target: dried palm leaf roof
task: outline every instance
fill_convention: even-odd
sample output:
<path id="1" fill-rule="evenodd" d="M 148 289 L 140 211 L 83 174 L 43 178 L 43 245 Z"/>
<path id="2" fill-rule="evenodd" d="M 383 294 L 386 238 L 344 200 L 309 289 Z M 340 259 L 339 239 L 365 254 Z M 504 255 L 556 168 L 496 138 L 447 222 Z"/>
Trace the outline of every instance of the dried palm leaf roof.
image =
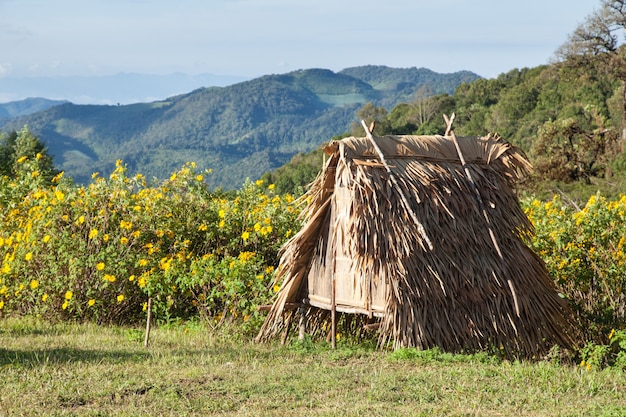
<path id="1" fill-rule="evenodd" d="M 304 300 L 309 303 L 306 313 L 311 323 L 324 324 L 330 304 L 323 299 L 331 282 L 349 292 L 335 307 L 340 311 L 380 317 L 380 344 L 392 342 L 394 347 L 441 348 L 450 351 L 480 350 L 497 347 L 514 356 L 528 357 L 544 353 L 555 345 L 571 347 L 575 331 L 567 304 L 559 297 L 542 261 L 525 244 L 523 238 L 533 231 L 512 188 L 513 183 L 526 175 L 531 167 L 520 150 L 498 137 L 458 137 L 459 152 L 450 136 L 385 136 L 376 138 L 348 138 L 330 143 L 324 150 L 330 157 L 305 196 L 308 205 L 304 211 L 305 226 L 284 246 L 276 278 L 282 285 L 256 340 L 266 340 L 289 327 L 295 313 L 288 307 Z M 385 158 L 380 157 L 374 144 L 378 146 Z"/>

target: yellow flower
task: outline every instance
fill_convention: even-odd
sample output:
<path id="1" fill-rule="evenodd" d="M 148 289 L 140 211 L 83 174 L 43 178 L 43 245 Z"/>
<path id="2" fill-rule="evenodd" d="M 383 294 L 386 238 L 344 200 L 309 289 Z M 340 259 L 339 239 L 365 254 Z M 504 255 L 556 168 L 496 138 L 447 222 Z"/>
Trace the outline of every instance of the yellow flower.
<path id="1" fill-rule="evenodd" d="M 224 209 L 220 209 L 218 212 L 218 216 L 223 219 L 225 216 L 225 211 Z"/>
<path id="2" fill-rule="evenodd" d="M 202 224 L 198 227 L 198 231 L 204 231 L 208 230 L 208 226 L 204 224 Z"/>
<path id="3" fill-rule="evenodd" d="M 109 239 L 109 234 L 104 234 L 102 238 L 104 242 L 107 242 Z"/>
<path id="4" fill-rule="evenodd" d="M 50 236 L 46 234 L 42 239 L 43 242 L 45 243 L 49 242 L 51 238 L 50 237 Z"/>
<path id="5" fill-rule="evenodd" d="M 4 301 L 0 301 L 0 310 L 3 309 L 4 305 Z"/>
<path id="6" fill-rule="evenodd" d="M 120 239 L 120 243 L 124 245 L 126 245 L 128 242 L 129 241 L 127 237 L 121 237 Z"/>
<path id="7" fill-rule="evenodd" d="M 109 274 L 105 274 L 103 277 L 104 280 L 108 282 L 114 282 L 116 281 L 116 277 L 113 275 Z"/>
<path id="8" fill-rule="evenodd" d="M 64 298 L 67 300 L 71 300 L 73 296 L 73 292 L 71 291 L 67 291 L 65 294 Z"/>
<path id="9" fill-rule="evenodd" d="M 220 221 L 218 225 L 219 228 L 223 228 L 225 226 L 225 222 L 224 220 L 220 220 Z"/>
<path id="10" fill-rule="evenodd" d="M 131 235 L 132 237 L 137 238 L 140 236 L 141 232 L 138 230 L 134 231 Z"/>
<path id="11" fill-rule="evenodd" d="M 63 192 L 59 190 L 55 190 L 54 194 L 56 198 L 59 202 L 63 201 L 65 194 Z"/>
<path id="12" fill-rule="evenodd" d="M 90 306 L 90 307 L 94 305 L 95 304 L 95 300 L 94 299 L 90 299 L 88 302 L 88 306 Z"/>
<path id="13" fill-rule="evenodd" d="M 117 296 L 117 302 L 120 303 L 125 299 L 123 298 L 125 298 L 123 294 L 121 294 Z"/>
<path id="14" fill-rule="evenodd" d="M 138 261 L 138 265 L 141 266 L 146 266 L 148 263 L 149 262 L 145 259 L 141 259 Z"/>
<path id="15" fill-rule="evenodd" d="M 268 187 L 269 190 L 274 190 L 275 186 L 275 184 L 271 183 L 273 184 L 269 184 Z"/>
<path id="16" fill-rule="evenodd" d="M 47 293 L 43 295 L 41 299 L 42 299 L 43 302 L 46 302 L 48 298 L 48 294 Z"/>
<path id="17" fill-rule="evenodd" d="M 273 288 L 273 292 L 276 293 L 280 290 L 280 286 L 278 284 L 274 284 Z"/>
<path id="18" fill-rule="evenodd" d="M 97 237 L 98 233 L 98 230 L 96 229 L 91 229 L 88 236 L 89 239 L 93 239 Z"/>
<path id="19" fill-rule="evenodd" d="M 105 263 L 104 262 L 100 262 L 96 264 L 96 269 L 100 271 L 104 270 L 105 266 Z"/>
<path id="20" fill-rule="evenodd" d="M 68 301 L 66 299 L 62 305 L 62 309 L 65 310 L 66 310 L 69 305 Z"/>
<path id="21" fill-rule="evenodd" d="M 81 217 L 80 215 L 77 221 L 78 224 L 83 224 L 85 222 L 85 218 L 82 214 Z"/>
<path id="22" fill-rule="evenodd" d="M 121 220 L 120 223 L 120 228 L 130 230 L 132 227 L 132 222 L 127 221 L 125 220 Z"/>
<path id="23" fill-rule="evenodd" d="M 203 176 L 201 175 L 197 175 L 196 178 L 196 180 L 200 182 L 203 181 Z"/>
<path id="24" fill-rule="evenodd" d="M 97 176 L 98 178 L 99 172 L 93 172 L 91 176 L 92 179 L 95 179 Z"/>
<path id="25" fill-rule="evenodd" d="M 608 337 L 609 340 L 613 338 L 611 337 L 613 337 L 615 333 L 615 329 L 612 329 Z"/>
<path id="26" fill-rule="evenodd" d="M 134 276 L 136 275 L 130 275 L 128 279 L 128 280 L 132 282 L 133 281 L 134 281 L 136 277 Z"/>
<path id="27" fill-rule="evenodd" d="M 146 311 L 147 309 L 147 302 L 144 302 L 142 308 L 143 311 Z"/>
<path id="28" fill-rule="evenodd" d="M 254 254 L 256 253 L 247 251 L 245 252 L 241 252 L 238 257 L 240 261 L 245 262 L 249 261 L 251 259 L 256 255 Z"/>
<path id="29" fill-rule="evenodd" d="M 256 181 L 256 185 L 259 186 L 261 186 L 264 182 L 264 181 L 259 179 L 259 180 Z"/>
<path id="30" fill-rule="evenodd" d="M 249 239 L 250 235 L 248 231 L 246 231 L 242 233 L 241 238 L 245 241 Z"/>
<path id="31" fill-rule="evenodd" d="M 36 289 L 39 285 L 38 281 L 36 280 L 31 280 L 30 285 L 29 285 L 32 290 Z"/>
<path id="32" fill-rule="evenodd" d="M 260 231 L 262 226 L 261 226 L 259 222 L 255 223 L 254 228 L 255 232 L 259 232 Z"/>
<path id="33" fill-rule="evenodd" d="M 33 255 L 32 252 L 28 252 L 25 256 L 25 260 L 28 261 L 32 260 Z"/>
<path id="34" fill-rule="evenodd" d="M 17 159 L 17 163 L 22 163 L 28 159 L 28 157 L 27 156 L 23 156 Z"/>

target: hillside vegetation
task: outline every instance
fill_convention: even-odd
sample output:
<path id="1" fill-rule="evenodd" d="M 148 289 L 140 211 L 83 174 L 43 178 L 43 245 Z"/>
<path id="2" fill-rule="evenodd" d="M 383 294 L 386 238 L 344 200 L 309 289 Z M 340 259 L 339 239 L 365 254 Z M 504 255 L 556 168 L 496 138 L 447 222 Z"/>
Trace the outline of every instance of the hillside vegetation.
<path id="1" fill-rule="evenodd" d="M 599 191 L 608 196 L 616 196 L 623 192 L 626 175 L 626 158 L 623 152 L 622 123 L 624 90 L 619 79 L 600 68 L 582 69 L 566 63 L 512 70 L 493 79 L 482 79 L 460 85 L 453 94 L 418 95 L 411 101 L 398 104 L 389 110 L 369 104 L 357 110 L 357 117 L 369 122 L 376 120 L 375 135 L 396 134 L 443 134 L 445 130 L 443 115 L 455 113 L 454 131 L 459 136 L 484 135 L 489 132 L 496 133 L 523 149 L 535 167 L 534 177 L 520 188 L 528 192 L 549 198 L 554 193 L 566 193 L 579 203 L 586 201 L 590 195 Z M 312 180 L 311 166 L 321 166 L 322 153 L 317 151 L 309 155 L 300 155 L 279 170 L 266 174 L 264 178 L 277 184 L 279 191 L 292 191 Z M 365 133 L 359 123 L 353 123 L 350 134 L 361 136 Z"/>
<path id="2" fill-rule="evenodd" d="M 115 160 L 122 159 L 131 172 L 140 172 L 150 178 L 155 177 L 162 180 L 186 162 L 196 162 L 200 167 L 213 169 L 214 173 L 208 180 L 209 185 L 232 189 L 240 187 L 247 178 L 258 179 L 263 173 L 280 167 L 298 153 L 311 151 L 337 134 L 348 130 L 358 108 L 368 102 L 383 106 L 392 106 L 424 88 L 437 93 L 452 93 L 456 86 L 480 78 L 471 73 L 438 74 L 426 69 L 398 69 L 371 66 L 344 70 L 338 73 L 322 69 L 301 70 L 279 75 L 269 75 L 230 86 L 205 88 L 161 101 L 120 106 L 82 105 L 66 104 L 24 117 L 14 118 L 0 126 L 4 131 L 19 130 L 26 124 L 45 143 L 59 168 L 79 183 L 87 183 L 94 171 L 107 175 L 115 169 Z M 384 85 L 378 81 L 381 77 L 389 80 Z"/>

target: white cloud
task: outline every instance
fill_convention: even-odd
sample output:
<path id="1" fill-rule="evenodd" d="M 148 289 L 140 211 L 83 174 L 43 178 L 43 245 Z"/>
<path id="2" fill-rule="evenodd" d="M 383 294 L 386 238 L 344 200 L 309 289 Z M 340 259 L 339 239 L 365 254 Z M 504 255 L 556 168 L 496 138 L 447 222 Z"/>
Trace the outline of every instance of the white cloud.
<path id="1" fill-rule="evenodd" d="M 0 62 L 0 78 L 4 77 L 5 76 L 10 73 L 10 65 L 2 64 Z"/>

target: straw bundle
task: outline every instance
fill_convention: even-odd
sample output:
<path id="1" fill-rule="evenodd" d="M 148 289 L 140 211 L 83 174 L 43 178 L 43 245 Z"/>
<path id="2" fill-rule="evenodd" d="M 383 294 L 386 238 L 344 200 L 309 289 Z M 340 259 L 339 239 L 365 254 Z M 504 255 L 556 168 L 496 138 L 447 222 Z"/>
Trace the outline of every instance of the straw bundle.
<path id="1" fill-rule="evenodd" d="M 458 137 L 458 152 L 450 136 L 386 136 L 372 139 L 352 137 L 330 143 L 325 150 L 330 157 L 305 197 L 309 203 L 304 212 L 307 224 L 284 246 L 277 278 L 282 285 L 256 340 L 265 340 L 290 327 L 295 312 L 287 306 L 303 303 L 313 332 L 325 326 L 330 308 L 346 314 L 359 314 L 368 321 L 379 320 L 379 344 L 426 349 L 437 346 L 448 351 L 471 351 L 498 348 L 513 356 L 530 357 L 543 354 L 555 344 L 570 348 L 575 332 L 567 304 L 559 297 L 542 261 L 524 243 L 523 237 L 532 233 L 532 226 L 521 209 L 511 184 L 527 174 L 531 167 L 520 151 L 499 137 Z M 379 158 L 375 144 L 385 156 Z"/>

